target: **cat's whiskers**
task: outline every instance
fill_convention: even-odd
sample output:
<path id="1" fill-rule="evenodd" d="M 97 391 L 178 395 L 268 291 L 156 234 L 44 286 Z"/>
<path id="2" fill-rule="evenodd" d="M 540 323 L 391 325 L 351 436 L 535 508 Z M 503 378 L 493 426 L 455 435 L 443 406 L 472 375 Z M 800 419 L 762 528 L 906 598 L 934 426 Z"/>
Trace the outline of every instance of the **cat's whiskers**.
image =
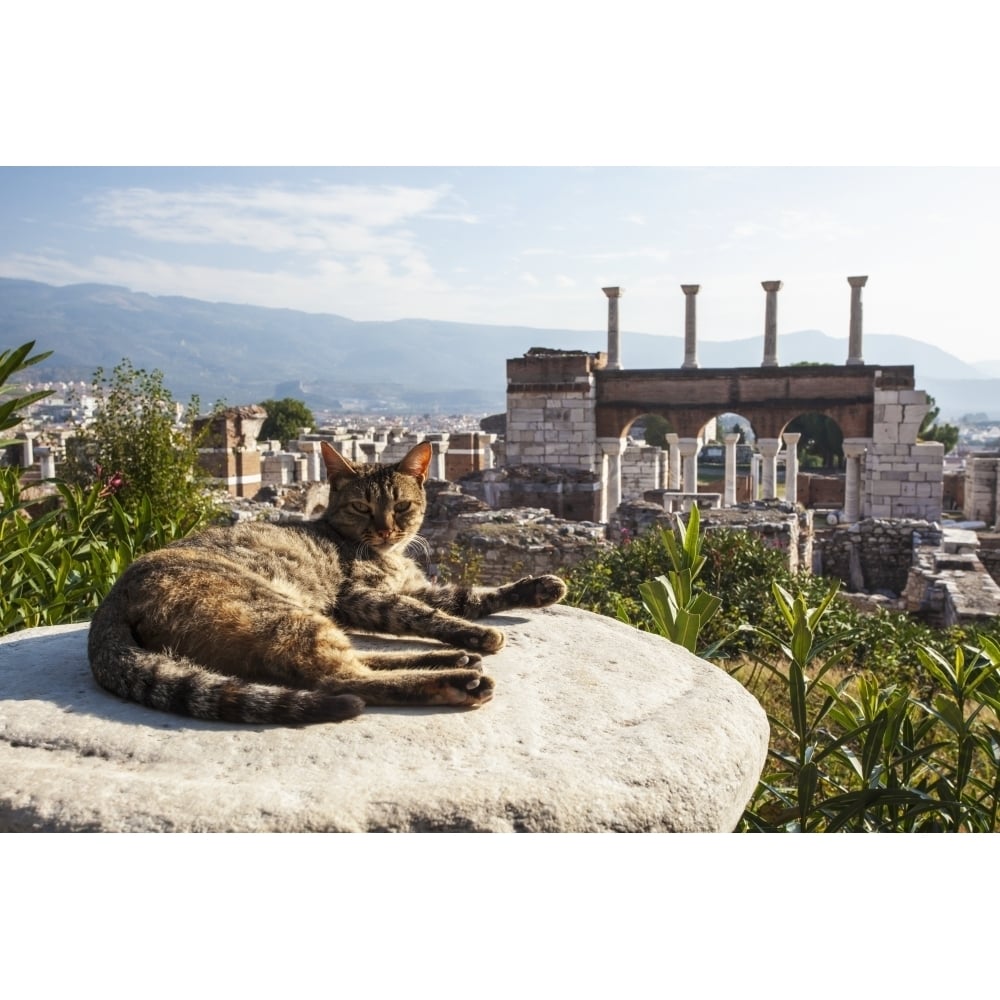
<path id="1" fill-rule="evenodd" d="M 430 547 L 428 541 L 422 536 L 418 534 L 413 536 L 407 544 L 404 550 L 404 554 L 408 556 L 417 554 L 421 554 L 428 559 L 430 558 Z"/>

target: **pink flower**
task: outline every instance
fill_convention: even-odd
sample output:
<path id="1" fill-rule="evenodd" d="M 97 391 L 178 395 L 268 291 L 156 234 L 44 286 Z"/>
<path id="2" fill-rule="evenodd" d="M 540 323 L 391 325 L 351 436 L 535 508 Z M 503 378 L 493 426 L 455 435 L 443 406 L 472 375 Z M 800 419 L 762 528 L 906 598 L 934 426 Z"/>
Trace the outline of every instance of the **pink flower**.
<path id="1" fill-rule="evenodd" d="M 102 489 L 98 495 L 101 497 L 106 497 L 115 495 L 128 485 L 124 476 L 120 471 L 112 474 L 104 479 L 104 484 Z M 98 476 L 103 478 L 104 469 L 97 465 Z"/>

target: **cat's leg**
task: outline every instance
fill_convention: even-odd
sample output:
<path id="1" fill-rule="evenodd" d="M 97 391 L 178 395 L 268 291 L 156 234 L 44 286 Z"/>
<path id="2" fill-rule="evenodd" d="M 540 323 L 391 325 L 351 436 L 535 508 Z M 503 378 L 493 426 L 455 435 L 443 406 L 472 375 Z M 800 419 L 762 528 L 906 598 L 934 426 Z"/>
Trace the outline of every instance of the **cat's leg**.
<path id="1" fill-rule="evenodd" d="M 266 643 L 257 653 L 256 674 L 273 682 L 300 688 L 312 688 L 333 696 L 357 696 L 369 705 L 445 705 L 475 707 L 491 698 L 494 682 L 483 674 L 480 656 L 455 649 L 412 654 L 406 667 L 399 663 L 388 666 L 394 654 L 370 654 L 375 664 L 351 645 L 349 637 L 332 621 L 318 613 L 276 605 L 257 608 L 254 627 L 256 634 L 266 637 Z M 425 669 L 413 669 L 418 663 Z"/>
<path id="2" fill-rule="evenodd" d="M 488 653 L 497 652 L 504 644 L 504 635 L 499 629 L 477 625 L 439 609 L 431 607 L 416 598 L 406 595 L 384 593 L 351 583 L 341 588 L 335 606 L 328 611 L 333 619 L 344 626 L 394 635 L 409 635 L 436 639 L 452 646 Z"/>
<path id="3" fill-rule="evenodd" d="M 459 667 L 467 667 L 471 669 L 482 669 L 482 659 L 478 654 L 466 652 L 462 650 L 442 650 L 440 651 L 385 653 L 374 653 L 362 652 L 358 655 L 367 668 L 374 670 L 427 669 L 445 669 Z"/>
<path id="4" fill-rule="evenodd" d="M 441 585 L 429 585 L 408 593 L 422 602 L 456 616 L 472 619 L 488 616 L 497 612 L 521 607 L 526 608 L 544 607 L 558 602 L 565 596 L 567 588 L 563 580 L 555 575 L 544 575 L 537 577 L 526 577 L 497 588 L 473 588 L 447 584 Z"/>
<path id="5" fill-rule="evenodd" d="M 359 696 L 367 705 L 398 706 L 405 705 L 445 705 L 461 707 L 477 707 L 493 697 L 494 681 L 490 677 L 483 675 L 480 668 L 470 669 L 410 670 L 382 670 L 340 681 L 330 687 L 331 693 Z"/>

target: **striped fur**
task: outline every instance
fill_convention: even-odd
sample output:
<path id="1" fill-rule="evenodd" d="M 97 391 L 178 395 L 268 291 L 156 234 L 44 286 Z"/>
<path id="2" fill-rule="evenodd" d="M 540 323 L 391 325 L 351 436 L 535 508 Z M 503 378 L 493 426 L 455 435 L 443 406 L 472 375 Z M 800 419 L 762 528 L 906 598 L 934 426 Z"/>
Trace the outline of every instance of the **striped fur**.
<path id="1" fill-rule="evenodd" d="M 492 698 L 494 682 L 483 674 L 481 655 L 498 651 L 505 641 L 500 630 L 470 621 L 512 607 L 538 607 L 561 600 L 566 586 L 555 576 L 527 578 L 499 588 L 478 590 L 429 583 L 404 550 L 414 541 L 426 508 L 423 485 L 431 455 L 430 445 L 419 444 L 396 466 L 353 466 L 325 443 L 323 451 L 331 486 L 329 507 L 317 521 L 287 525 L 249 523 L 214 528 L 139 558 L 122 575 L 95 614 L 89 636 L 89 657 L 95 678 L 105 689 L 142 705 L 198 718 L 246 723 L 300 724 L 339 721 L 358 715 L 365 705 L 438 704 L 477 707 Z M 410 654 L 365 654 L 353 649 L 345 628 L 437 639 L 448 647 Z"/>

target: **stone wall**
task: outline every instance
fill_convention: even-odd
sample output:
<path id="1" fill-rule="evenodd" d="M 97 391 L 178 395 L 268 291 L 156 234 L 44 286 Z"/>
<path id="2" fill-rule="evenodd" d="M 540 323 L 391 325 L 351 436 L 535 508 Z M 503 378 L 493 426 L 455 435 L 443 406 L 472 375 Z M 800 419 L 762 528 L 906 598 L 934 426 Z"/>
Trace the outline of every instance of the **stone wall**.
<path id="1" fill-rule="evenodd" d="M 1000 588 L 991 577 L 978 557 L 980 543 L 976 533 L 970 530 L 945 527 L 940 545 L 915 537 L 913 561 L 904 595 L 905 609 L 935 627 L 948 627 L 961 624 L 994 621 L 1000 611 Z"/>
<path id="2" fill-rule="evenodd" d="M 840 510 L 844 509 L 845 491 L 845 481 L 843 476 L 831 476 L 803 473 L 797 475 L 797 501 L 807 507 L 834 510 Z"/>
<path id="3" fill-rule="evenodd" d="M 979 532 L 978 536 L 980 541 L 980 546 L 978 554 L 980 560 L 994 581 L 1000 584 L 1000 534 Z"/>
<path id="4" fill-rule="evenodd" d="M 966 460 L 965 485 L 963 513 L 968 520 L 982 521 L 991 526 L 996 525 L 998 521 L 998 492 L 1000 492 L 1000 476 L 997 471 L 1000 467 L 1000 457 L 995 453 L 981 453 L 968 456 Z"/>
<path id="5" fill-rule="evenodd" d="M 839 578 L 850 590 L 901 594 L 906 587 L 909 572 L 913 562 L 914 545 L 920 543 L 939 544 L 942 536 L 939 525 L 923 520 L 904 520 L 866 519 L 850 525 L 843 525 L 818 534 L 815 542 L 818 552 L 815 569 L 824 576 Z"/>
<path id="6" fill-rule="evenodd" d="M 460 480 L 465 475 L 493 468 L 493 445 L 496 439 L 495 435 L 477 432 L 462 433 L 451 434 L 445 458 L 445 478 L 452 482 Z"/>
<path id="7" fill-rule="evenodd" d="M 645 491 L 666 487 L 666 475 L 668 464 L 668 453 L 659 447 L 629 444 L 621 455 L 621 491 L 622 499 L 641 498 Z"/>
<path id="8" fill-rule="evenodd" d="M 461 495 L 441 493 L 429 513 L 436 513 L 440 519 L 426 518 L 421 533 L 429 547 L 428 560 L 430 573 L 436 566 L 441 579 L 470 584 L 500 585 L 527 575 L 540 575 L 568 569 L 590 556 L 598 548 L 608 545 L 604 526 L 591 523 L 563 521 L 542 508 L 526 508 L 495 511 L 485 509 L 456 512 L 456 501 L 468 507 L 473 498 L 457 501 Z"/>
<path id="9" fill-rule="evenodd" d="M 927 395 L 923 390 L 886 388 L 876 388 L 874 392 L 874 415 L 873 434 L 863 461 L 863 485 L 862 510 L 866 517 L 899 519 L 919 518 L 935 521 L 940 519 L 942 510 L 944 446 L 939 442 L 917 442 L 917 436 L 921 423 L 929 408 Z"/>
<path id="10" fill-rule="evenodd" d="M 595 433 L 595 371 L 606 366 L 607 354 L 551 350 L 534 348 L 525 357 L 507 360 L 508 400 L 504 463 L 511 466 L 528 465 L 552 465 L 593 471 L 599 455 Z"/>
<path id="11" fill-rule="evenodd" d="M 267 415 L 266 410 L 256 405 L 231 408 L 217 414 L 196 420 L 193 426 L 194 435 L 201 437 L 197 463 L 213 480 L 215 485 L 235 497 L 251 497 L 261 488 L 261 455 L 257 448 L 257 438 Z"/>
<path id="12" fill-rule="evenodd" d="M 577 521 L 598 521 L 600 517 L 600 481 L 597 473 L 583 469 L 552 466 L 509 466 L 471 474 L 460 481 L 464 491 L 480 499 L 492 509 L 499 510 L 527 507 L 545 507 L 557 517 Z"/>

